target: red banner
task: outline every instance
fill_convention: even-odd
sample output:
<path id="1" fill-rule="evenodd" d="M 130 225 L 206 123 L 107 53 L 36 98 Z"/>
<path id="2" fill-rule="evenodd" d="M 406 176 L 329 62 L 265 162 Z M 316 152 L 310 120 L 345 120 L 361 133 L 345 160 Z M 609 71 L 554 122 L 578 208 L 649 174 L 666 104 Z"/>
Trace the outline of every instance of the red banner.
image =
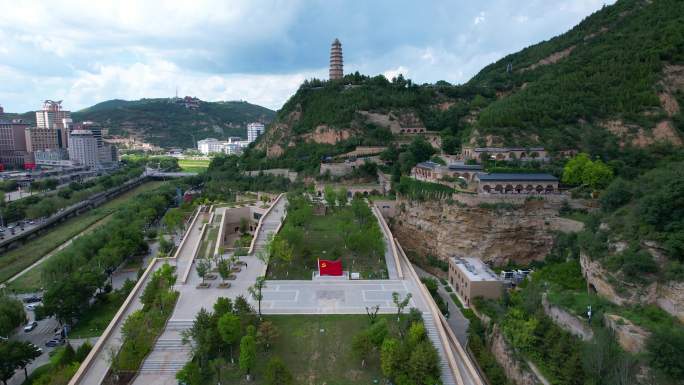
<path id="1" fill-rule="evenodd" d="M 34 163 L 24 163 L 24 168 L 28 170 L 32 170 L 36 168 L 36 164 Z"/>
<path id="2" fill-rule="evenodd" d="M 326 275 L 329 276 L 343 276 L 342 264 L 341 260 L 334 261 L 328 260 L 322 260 L 318 260 L 319 275 L 322 276 Z"/>

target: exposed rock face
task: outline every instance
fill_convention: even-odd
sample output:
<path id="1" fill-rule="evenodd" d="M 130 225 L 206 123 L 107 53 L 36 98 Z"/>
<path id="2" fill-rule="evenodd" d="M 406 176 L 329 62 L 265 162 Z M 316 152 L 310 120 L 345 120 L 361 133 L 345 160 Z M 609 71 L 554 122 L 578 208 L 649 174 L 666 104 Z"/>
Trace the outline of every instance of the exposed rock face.
<path id="1" fill-rule="evenodd" d="M 518 385 L 541 385 L 542 383 L 532 372 L 516 360 L 514 353 L 505 340 L 499 329 L 498 325 L 495 325 L 491 334 L 489 343 L 490 345 L 490 350 L 493 354 L 498 362 L 504 370 L 506 377 L 512 380 Z"/>
<path id="2" fill-rule="evenodd" d="M 607 326 L 614 331 L 619 345 L 626 351 L 633 353 L 638 353 L 643 351 L 647 340 L 651 333 L 644 329 L 638 326 L 621 316 L 613 314 L 605 314 L 604 318 Z"/>
<path id="3" fill-rule="evenodd" d="M 331 128 L 325 125 L 317 126 L 314 132 L 303 135 L 303 138 L 307 141 L 311 141 L 316 143 L 331 144 L 335 144 L 340 141 L 348 139 L 351 135 L 351 130 L 339 130 Z"/>
<path id="4" fill-rule="evenodd" d="M 554 238 L 550 230 L 551 226 L 548 219 L 558 215 L 556 210 L 545 206 L 544 202 L 536 201 L 527 202 L 522 207 L 504 210 L 498 210 L 476 207 L 464 207 L 439 201 L 417 202 L 403 200 L 398 202 L 393 231 L 404 247 L 422 254 L 431 254 L 443 259 L 455 255 L 478 257 L 497 266 L 506 265 L 510 260 L 520 264 L 526 264 L 534 260 L 542 260 L 552 248 Z"/>
<path id="5" fill-rule="evenodd" d="M 600 296 L 617 305 L 654 304 L 684 322 L 684 282 L 677 282 L 671 281 L 662 283 L 654 282 L 646 286 L 623 281 L 618 277 L 604 269 L 600 262 L 591 260 L 586 254 L 581 253 L 580 260 L 582 271 L 590 290 L 594 290 Z M 619 290 L 614 286 L 618 285 Z"/>
<path id="6" fill-rule="evenodd" d="M 593 332 L 586 322 L 566 311 L 549 303 L 545 293 L 542 297 L 542 304 L 545 312 L 558 326 L 576 336 L 586 341 L 593 339 Z"/>
<path id="7" fill-rule="evenodd" d="M 536 63 L 524 68 L 520 69 L 521 73 L 531 70 L 533 70 L 539 67 L 547 65 L 556 63 L 562 59 L 570 55 L 571 53 L 577 46 L 573 45 L 563 50 L 559 51 L 553 53 L 547 57 L 542 59 Z"/>
<path id="8" fill-rule="evenodd" d="M 398 112 L 392 111 L 386 114 L 366 111 L 358 111 L 358 114 L 364 117 L 366 121 L 389 129 L 396 134 L 402 132 L 402 129 L 416 129 L 425 130 L 424 124 L 416 114 L 412 112 Z"/>

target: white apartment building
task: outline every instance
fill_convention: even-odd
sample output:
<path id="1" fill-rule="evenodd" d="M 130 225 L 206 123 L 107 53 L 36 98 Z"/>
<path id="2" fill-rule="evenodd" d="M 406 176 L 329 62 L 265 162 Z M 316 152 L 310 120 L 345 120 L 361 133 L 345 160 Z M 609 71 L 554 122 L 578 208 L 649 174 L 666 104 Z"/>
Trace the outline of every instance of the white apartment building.
<path id="1" fill-rule="evenodd" d="M 243 140 L 239 137 L 231 137 L 226 141 L 220 141 L 214 138 L 209 138 L 198 141 L 197 144 L 198 149 L 202 154 L 207 155 L 214 153 L 224 153 L 230 155 L 237 155 L 242 152 L 242 148 L 246 147 L 249 143 Z"/>
<path id="2" fill-rule="evenodd" d="M 255 141 L 257 137 L 263 134 L 265 130 L 265 125 L 262 123 L 256 122 L 252 122 L 254 123 L 249 123 L 247 126 L 247 143 L 251 143 Z"/>
<path id="3" fill-rule="evenodd" d="M 36 112 L 36 127 L 44 129 L 63 129 L 64 119 L 70 119 L 70 111 L 62 110 L 61 101 L 46 100 L 43 105 L 43 109 Z"/>
<path id="4" fill-rule="evenodd" d="M 100 154 L 97 143 L 97 140 L 91 131 L 87 130 L 74 130 L 69 135 L 69 140 L 68 151 L 70 160 L 77 162 L 80 164 L 91 167 L 96 167 L 99 162 Z"/>

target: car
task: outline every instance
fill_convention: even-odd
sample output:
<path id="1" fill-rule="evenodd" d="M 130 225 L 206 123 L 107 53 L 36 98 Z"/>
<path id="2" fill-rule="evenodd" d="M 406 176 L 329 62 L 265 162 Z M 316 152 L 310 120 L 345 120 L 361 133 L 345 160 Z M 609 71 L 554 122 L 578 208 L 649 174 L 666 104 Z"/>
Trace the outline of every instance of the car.
<path id="1" fill-rule="evenodd" d="M 59 338 L 55 338 L 50 340 L 45 343 L 45 346 L 50 347 L 55 347 L 64 344 L 64 339 Z"/>
<path id="2" fill-rule="evenodd" d="M 32 303 L 41 302 L 42 300 L 42 298 L 38 296 L 32 295 L 34 296 L 25 297 L 23 300 L 24 303 Z"/>
<path id="3" fill-rule="evenodd" d="M 31 310 L 31 311 L 35 310 L 36 307 L 40 305 L 40 303 L 31 303 L 25 306 L 27 310 Z"/>
<path id="4" fill-rule="evenodd" d="M 41 354 L 43 353 L 43 349 L 38 346 L 32 343 L 30 343 L 30 346 L 34 348 L 35 350 Z"/>
<path id="5" fill-rule="evenodd" d="M 38 324 L 36 321 L 30 321 L 24 328 L 24 332 L 28 333 L 29 332 L 30 332 L 36 328 Z"/>
<path id="6" fill-rule="evenodd" d="M 35 223 L 36 222 L 32 220 L 27 223 L 30 225 L 34 225 Z"/>

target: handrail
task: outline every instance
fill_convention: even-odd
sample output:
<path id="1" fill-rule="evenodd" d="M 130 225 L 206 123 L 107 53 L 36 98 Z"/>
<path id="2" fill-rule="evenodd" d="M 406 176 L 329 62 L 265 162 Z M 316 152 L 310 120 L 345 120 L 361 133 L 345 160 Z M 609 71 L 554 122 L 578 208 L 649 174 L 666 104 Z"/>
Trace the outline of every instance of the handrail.
<path id="1" fill-rule="evenodd" d="M 197 218 L 201 212 L 201 207 L 200 205 L 191 224 L 188 228 L 178 249 L 173 257 L 169 257 L 163 258 L 155 257 L 138 280 L 126 299 L 95 344 L 67 385 L 75 385 L 79 384 L 86 372 L 92 365 L 97 355 L 100 354 L 103 347 L 111 335 L 116 325 L 119 323 L 133 301 L 138 295 L 144 283 L 156 266 L 158 262 L 173 260 L 177 260 L 177 256 L 180 249 L 190 233 Z M 102 382 L 103 378 L 98 381 L 98 384 Z"/>
<path id="2" fill-rule="evenodd" d="M 273 203 L 261 217 L 257 226 L 247 254 L 250 255 L 254 252 L 254 247 L 260 230 L 262 226 L 262 224 L 264 220 L 270 212 L 277 204 L 280 200 L 285 194 L 286 193 L 280 193 Z"/>
<path id="3" fill-rule="evenodd" d="M 221 215 L 221 220 L 218 232 L 216 243 L 214 250 L 214 256 L 216 256 L 219 254 L 219 250 L 222 245 L 224 239 L 224 235 L 223 234 L 224 230 L 226 210 L 224 209 Z"/>
<path id="4" fill-rule="evenodd" d="M 395 239 L 381 213 L 374 203 L 370 206 L 372 211 L 380 223 L 383 231 L 390 245 L 395 263 L 399 279 L 404 279 L 403 269 L 402 268 L 399 259 L 396 245 L 395 244 Z"/>

